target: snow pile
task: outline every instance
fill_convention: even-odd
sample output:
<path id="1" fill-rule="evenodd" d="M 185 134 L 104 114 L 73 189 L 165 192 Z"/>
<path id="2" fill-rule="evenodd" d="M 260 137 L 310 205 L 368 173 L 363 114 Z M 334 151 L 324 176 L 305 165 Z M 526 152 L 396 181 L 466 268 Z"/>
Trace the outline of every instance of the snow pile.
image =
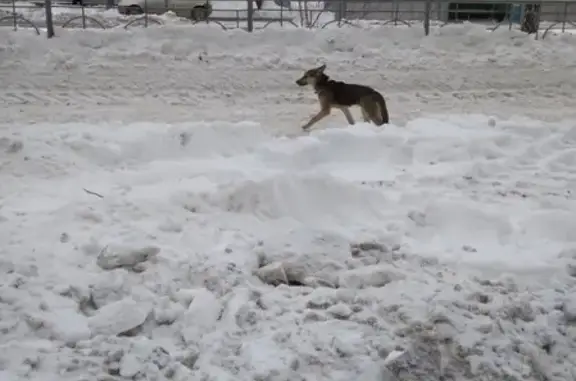
<path id="1" fill-rule="evenodd" d="M 28 33 L 15 33 L 8 29 L 0 29 L 2 49 L 10 49 L 10 59 L 0 62 L 2 66 L 10 66 L 22 59 L 31 60 L 31 68 L 49 73 L 58 69 L 57 64 L 71 65 L 67 71 L 84 66 L 102 68 L 98 65 L 126 64 L 171 66 L 171 77 L 184 75 L 180 71 L 192 64 L 197 66 L 194 71 L 187 70 L 186 77 L 198 82 L 206 77 L 204 71 L 229 69 L 227 83 L 242 69 L 274 69 L 275 73 L 260 73 L 281 78 L 277 83 L 286 83 L 285 73 L 290 75 L 290 85 L 295 81 L 291 78 L 308 66 L 320 61 L 327 62 L 329 70 L 347 69 L 339 76 L 364 75 L 364 81 L 381 80 L 383 76 L 390 82 L 389 91 L 402 89 L 402 83 L 389 74 L 390 70 L 411 69 L 410 76 L 418 78 L 420 91 L 443 89 L 434 88 L 417 74 L 422 70 L 446 71 L 447 64 L 457 68 L 481 66 L 488 70 L 498 69 L 501 77 L 503 69 L 539 66 L 551 78 L 556 78 L 553 69 L 570 65 L 576 52 L 576 41 L 568 36 L 542 41 L 524 38 L 521 32 L 502 30 L 488 32 L 483 26 L 466 24 L 433 29 L 431 36 L 424 36 L 422 28 L 401 29 L 392 27 L 341 28 L 315 30 L 290 28 L 265 30 L 248 33 L 238 30 L 225 31 L 202 24 L 194 26 L 171 25 L 159 28 L 120 30 L 87 30 L 83 31 L 58 29 L 58 37 L 47 46 L 44 40 Z M 463 79 L 444 80 L 443 85 L 453 90 L 466 89 L 469 81 L 481 81 L 472 77 Z M 482 82 L 492 85 L 496 92 L 503 78 L 482 77 Z M 242 86 L 249 87 L 250 83 L 243 78 Z M 50 62 L 58 58 L 67 62 Z"/>
<path id="2" fill-rule="evenodd" d="M 576 244 L 574 236 L 576 144 L 574 124 L 546 124 L 528 120 L 499 120 L 482 116 L 417 119 L 405 126 L 334 128 L 291 139 L 272 136 L 268 129 L 253 123 L 121 124 L 16 125 L 4 129 L 0 147 L 2 165 L 0 220 L 0 375 L 3 380 L 45 379 L 226 380 L 438 380 L 530 379 L 569 380 L 575 377 L 576 354 Z"/>
<path id="3" fill-rule="evenodd" d="M 58 30 L 59 37 L 51 40 L 0 28 L 0 66 L 2 119 L 0 143 L 0 379 L 5 380 L 296 380 L 341 381 L 412 380 L 571 380 L 575 379 L 576 269 L 575 215 L 576 137 L 573 89 L 574 39 L 568 36 L 537 41 L 512 31 L 487 32 L 483 27 L 466 24 L 436 29 L 426 38 L 420 28 L 273 29 L 251 34 L 202 26 L 96 31 Z M 296 88 L 294 81 L 305 69 L 324 60 L 334 78 L 372 85 L 385 94 L 394 123 L 381 129 L 368 125 L 345 126 L 343 116 L 337 111 L 304 137 L 299 126 L 318 107 L 312 90 Z M 529 119 L 532 114 L 552 121 Z"/>

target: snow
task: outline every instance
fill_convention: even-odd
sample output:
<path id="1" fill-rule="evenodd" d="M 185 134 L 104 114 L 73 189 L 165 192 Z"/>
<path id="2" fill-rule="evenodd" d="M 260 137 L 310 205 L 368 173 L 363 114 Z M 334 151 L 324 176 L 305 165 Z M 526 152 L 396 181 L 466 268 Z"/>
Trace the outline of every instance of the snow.
<path id="1" fill-rule="evenodd" d="M 263 7 L 259 10 L 255 9 L 255 28 L 268 27 L 266 22 L 260 22 L 257 18 L 281 18 L 284 22 L 292 20 L 296 25 L 303 25 L 313 21 L 315 27 L 321 26 L 335 20 L 334 13 L 323 9 L 323 2 L 309 2 L 305 5 L 296 1 L 291 2 L 290 8 L 279 6 L 270 0 L 263 2 Z M 98 21 L 106 28 L 123 27 L 131 21 L 142 17 L 142 15 L 121 15 L 116 8 L 108 9 L 103 5 L 82 7 L 63 4 L 54 3 L 52 9 L 52 16 L 56 26 L 60 26 L 72 19 L 84 15 Z M 211 16 L 216 19 L 224 17 L 238 18 L 238 20 L 222 22 L 227 28 L 237 28 L 239 22 L 241 26 L 246 27 L 247 2 L 242 0 L 225 1 L 217 0 L 212 3 L 213 10 Z M 38 27 L 44 27 L 46 18 L 44 8 L 38 6 L 32 2 L 15 1 L 16 12 L 32 22 Z M 190 25 L 191 21 L 187 18 L 179 17 L 173 12 L 169 11 L 160 15 L 150 14 L 150 18 L 157 20 L 163 24 L 172 25 Z M 13 3 L 0 4 L 0 16 L 10 16 L 12 11 Z M 86 28 L 102 28 L 90 19 L 86 19 Z M 82 27 L 82 21 L 80 18 L 71 22 L 70 26 Z M 11 23 L 7 20 L 6 25 L 11 27 Z"/>
<path id="2" fill-rule="evenodd" d="M 576 365 L 576 235 L 576 102 L 573 97 L 576 42 L 569 34 L 536 41 L 513 31 L 487 32 L 484 27 L 466 24 L 435 29 L 429 38 L 416 28 L 271 29 L 251 34 L 208 27 L 169 26 L 129 30 L 57 30 L 58 37 L 48 41 L 31 33 L 0 28 L 0 70 L 2 114 L 0 129 L 0 380 L 328 380 L 488 380 L 574 380 Z M 393 124 L 378 128 L 361 122 L 350 128 L 337 110 L 307 135 L 299 128 L 318 107 L 312 89 L 300 89 L 293 83 L 303 71 L 322 61 L 335 78 L 372 85 L 386 96 Z"/>

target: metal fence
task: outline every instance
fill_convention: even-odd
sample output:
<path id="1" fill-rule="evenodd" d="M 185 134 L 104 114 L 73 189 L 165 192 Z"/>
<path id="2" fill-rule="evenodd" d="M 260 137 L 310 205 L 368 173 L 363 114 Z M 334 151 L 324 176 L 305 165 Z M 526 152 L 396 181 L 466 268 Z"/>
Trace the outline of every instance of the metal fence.
<path id="1" fill-rule="evenodd" d="M 576 0 L 553 1 L 515 0 L 421 0 L 328 0 L 322 1 L 300 0 L 72 0 L 66 2 L 47 0 L 26 1 L 0 0 L 0 27 L 11 27 L 15 30 L 32 28 L 39 36 L 44 29 L 49 38 L 55 35 L 54 26 L 65 28 L 126 28 L 138 26 L 147 27 L 169 23 L 182 24 L 211 24 L 224 29 L 241 28 L 250 32 L 273 26 L 300 28 L 356 27 L 368 24 L 373 25 L 410 27 L 422 27 L 424 34 L 429 35 L 431 27 L 440 27 L 453 23 L 461 23 L 467 21 L 485 24 L 487 29 L 494 30 L 502 26 L 512 29 L 520 29 L 543 39 L 550 32 L 576 32 Z"/>

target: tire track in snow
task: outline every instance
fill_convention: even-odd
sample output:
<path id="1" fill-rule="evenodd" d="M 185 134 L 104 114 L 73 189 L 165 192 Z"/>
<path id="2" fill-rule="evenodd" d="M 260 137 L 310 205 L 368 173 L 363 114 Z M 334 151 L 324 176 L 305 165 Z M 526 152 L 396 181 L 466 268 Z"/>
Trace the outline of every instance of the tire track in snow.
<path id="1" fill-rule="evenodd" d="M 73 88 L 66 90 L 61 89 L 55 90 L 38 88 L 34 89 L 18 89 L 0 90 L 0 105 L 62 105 L 66 106 L 77 105 L 126 105 L 143 102 L 155 102 L 170 105 L 197 105 L 199 101 L 198 91 L 194 90 L 172 89 L 161 89 L 151 93 L 137 93 L 124 89 L 110 89 L 78 90 Z M 538 86 L 534 85 L 521 88 L 475 89 L 458 90 L 446 89 L 401 91 L 397 90 L 383 91 L 387 98 L 402 101 L 408 99 L 417 99 L 423 101 L 444 99 L 467 100 L 474 100 L 521 97 L 533 97 L 539 95 L 546 97 L 559 96 L 571 96 L 566 91 L 565 95 L 554 86 Z M 272 103 L 285 102 L 307 104 L 314 98 L 312 93 L 300 91 L 296 92 L 272 92 L 260 98 Z M 203 94 L 202 99 L 217 99 L 222 97 L 222 93 Z"/>
<path id="2" fill-rule="evenodd" d="M 307 104 L 313 97 L 308 89 L 302 90 L 293 86 L 293 80 L 301 71 L 285 70 L 263 73 L 257 77 L 250 76 L 252 68 L 223 73 L 204 68 L 196 75 L 186 76 L 149 69 L 160 74 L 152 79 L 147 72 L 132 72 L 128 75 L 123 75 L 123 69 L 117 68 L 111 71 L 101 70 L 91 73 L 71 71 L 64 74 L 56 72 L 49 75 L 36 75 L 32 78 L 10 70 L 0 69 L 0 74 L 3 84 L 0 94 L 0 105 L 126 105 L 144 102 L 151 102 L 170 105 L 197 105 L 204 100 L 231 98 L 231 102 L 244 102 L 243 98 L 257 96 L 262 102 L 293 102 Z M 535 98 L 570 97 L 576 85 L 571 68 L 559 68 L 544 75 L 541 68 L 519 67 L 514 69 L 514 75 L 509 75 L 509 67 L 468 67 L 464 70 L 412 68 L 408 71 L 386 68 L 378 70 L 364 69 L 359 73 L 347 72 L 337 76 L 342 80 L 368 83 L 380 90 L 389 98 L 404 102 L 408 99 L 425 102 L 432 100 L 446 99 L 447 102 L 503 98 L 508 99 L 516 97 Z"/>

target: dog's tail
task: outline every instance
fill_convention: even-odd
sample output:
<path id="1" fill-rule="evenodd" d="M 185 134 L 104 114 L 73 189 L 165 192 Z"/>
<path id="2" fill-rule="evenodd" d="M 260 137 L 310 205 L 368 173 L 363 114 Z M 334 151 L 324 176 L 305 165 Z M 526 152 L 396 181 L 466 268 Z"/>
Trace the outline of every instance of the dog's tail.
<path id="1" fill-rule="evenodd" d="M 377 125 L 389 124 L 389 116 L 386 103 L 384 97 L 378 92 L 373 93 L 373 99 L 376 104 L 378 109 L 377 114 L 373 118 L 373 122 Z"/>

